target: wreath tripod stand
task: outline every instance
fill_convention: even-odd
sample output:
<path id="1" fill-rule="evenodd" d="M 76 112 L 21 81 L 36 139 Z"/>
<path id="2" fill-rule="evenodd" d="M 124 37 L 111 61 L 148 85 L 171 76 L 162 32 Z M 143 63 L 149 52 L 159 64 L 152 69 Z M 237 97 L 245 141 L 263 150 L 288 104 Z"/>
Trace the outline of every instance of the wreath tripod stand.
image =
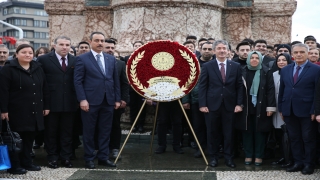
<path id="1" fill-rule="evenodd" d="M 134 127 L 135 127 L 136 123 L 139 118 L 142 111 L 145 105 L 147 100 L 145 99 L 132 126 L 121 148 L 117 157 L 114 162 L 116 164 L 127 142 L 131 134 Z M 208 164 L 208 162 L 206 158 L 198 140 L 192 127 L 188 117 L 184 109 L 180 99 L 178 101 L 182 110 L 183 113 L 187 121 L 191 131 L 201 152 L 203 158 L 206 164 L 207 166 Z M 159 105 L 160 102 L 157 102 L 155 115 L 154 119 L 154 123 L 152 133 L 150 148 L 150 151 L 149 156 L 153 155 L 152 154 L 153 142 L 154 138 L 154 134 L 156 126 L 156 121 L 158 113 L 158 109 Z"/>

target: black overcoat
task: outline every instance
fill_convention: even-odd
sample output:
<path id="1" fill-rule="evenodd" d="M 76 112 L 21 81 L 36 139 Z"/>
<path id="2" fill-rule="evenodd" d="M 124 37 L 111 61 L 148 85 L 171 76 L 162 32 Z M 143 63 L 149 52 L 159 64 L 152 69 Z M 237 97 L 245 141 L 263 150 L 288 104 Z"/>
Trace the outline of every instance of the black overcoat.
<path id="1" fill-rule="evenodd" d="M 267 110 L 275 112 L 276 110 L 275 90 L 273 76 L 273 72 L 269 70 L 269 68 L 263 65 L 260 71 L 260 82 L 257 99 L 256 112 L 256 132 L 268 132 L 273 129 L 273 125 L 272 116 L 267 117 Z M 239 113 L 236 113 L 235 125 L 235 129 L 252 131 L 250 123 L 247 119 L 249 114 L 248 113 L 248 104 L 250 100 L 249 96 L 247 93 L 247 88 L 251 88 L 246 86 L 246 74 L 248 70 L 248 67 L 243 67 L 242 76 L 243 74 L 243 83 L 244 89 L 243 94 L 244 100 L 243 98 L 244 106 L 243 111 Z"/>
<path id="2" fill-rule="evenodd" d="M 44 73 L 42 69 L 38 63 L 34 61 L 30 61 L 30 70 L 29 72 L 22 68 L 19 63 L 17 59 L 13 59 L 15 60 L 8 61 L 5 66 L 1 69 L 0 74 L 0 99 L 1 113 L 8 113 L 9 117 L 9 123 L 12 131 L 18 131 L 18 132 L 42 130 L 44 129 L 43 110 L 50 110 L 49 103 L 50 96 Z"/>

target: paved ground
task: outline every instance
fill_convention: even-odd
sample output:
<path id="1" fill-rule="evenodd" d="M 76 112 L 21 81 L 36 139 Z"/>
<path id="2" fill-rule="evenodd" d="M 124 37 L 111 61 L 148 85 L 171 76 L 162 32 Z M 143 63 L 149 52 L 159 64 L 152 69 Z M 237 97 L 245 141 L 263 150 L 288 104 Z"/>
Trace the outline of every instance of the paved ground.
<path id="1" fill-rule="evenodd" d="M 146 135 L 132 135 L 129 140 L 122 154 L 122 159 L 117 162 L 117 168 L 106 168 L 102 166 L 98 166 L 96 160 L 97 169 L 93 170 L 84 169 L 84 162 L 82 158 L 83 152 L 82 146 L 76 150 L 77 159 L 73 161 L 75 167 L 70 169 L 64 168 L 52 169 L 46 168 L 46 154 L 43 148 L 36 150 L 35 164 L 42 166 L 42 170 L 38 172 L 29 172 L 25 175 L 18 176 L 18 175 L 13 176 L 5 172 L 0 172 L 0 178 L 15 179 L 46 180 L 56 180 L 60 179 L 77 180 L 101 180 L 106 179 L 111 180 L 115 179 L 120 180 L 152 180 L 150 179 L 159 180 L 190 180 L 210 180 L 251 179 L 263 180 L 268 179 L 277 179 L 281 180 L 288 179 L 295 179 L 299 180 L 304 179 L 309 180 L 316 179 L 320 179 L 320 172 L 319 167 L 313 175 L 304 176 L 300 172 L 294 173 L 287 173 L 279 167 L 270 165 L 272 160 L 265 160 L 263 166 L 257 167 L 253 165 L 247 166 L 243 165 L 243 155 L 235 160 L 237 168 L 233 169 L 229 168 L 224 165 L 224 160 L 220 158 L 219 166 L 216 168 L 207 167 L 203 159 L 196 159 L 192 156 L 195 150 L 189 147 L 184 147 L 185 154 L 180 155 L 173 152 L 172 147 L 168 144 L 167 151 L 163 154 L 153 154 L 149 157 L 150 136 Z M 156 143 L 153 147 L 156 148 Z"/>

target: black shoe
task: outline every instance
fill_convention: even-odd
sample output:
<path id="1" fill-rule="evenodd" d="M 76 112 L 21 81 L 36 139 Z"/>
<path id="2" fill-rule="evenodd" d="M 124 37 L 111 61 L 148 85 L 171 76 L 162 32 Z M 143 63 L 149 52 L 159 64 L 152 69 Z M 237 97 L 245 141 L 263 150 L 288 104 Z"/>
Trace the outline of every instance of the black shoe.
<path id="1" fill-rule="evenodd" d="M 293 166 L 294 162 L 293 164 L 293 161 L 289 161 L 288 163 L 285 163 L 281 165 L 281 168 L 288 168 L 292 166 Z"/>
<path id="2" fill-rule="evenodd" d="M 302 170 L 303 169 L 303 165 L 298 164 L 294 164 L 294 165 L 286 169 L 286 172 L 297 172 Z"/>
<path id="3" fill-rule="evenodd" d="M 157 154 L 161 154 L 165 152 L 166 151 L 166 147 L 160 146 L 155 150 L 156 155 Z"/>
<path id="4" fill-rule="evenodd" d="M 48 167 L 54 169 L 58 168 L 58 166 L 57 161 L 49 161 L 48 163 Z"/>
<path id="5" fill-rule="evenodd" d="M 277 165 L 284 164 L 285 163 L 285 159 L 284 158 L 280 158 L 280 159 L 271 163 L 273 165 Z"/>
<path id="6" fill-rule="evenodd" d="M 70 160 L 62 160 L 61 163 L 61 165 L 67 168 L 72 168 L 73 166 L 73 165 Z"/>
<path id="7" fill-rule="evenodd" d="M 143 133 L 145 131 L 143 127 L 141 125 L 138 129 L 139 133 Z"/>
<path id="8" fill-rule="evenodd" d="M 109 167 L 116 167 L 116 164 L 115 164 L 109 160 L 100 161 L 99 159 L 98 164 L 101 165 Z"/>
<path id="9" fill-rule="evenodd" d="M 310 175 L 314 173 L 314 168 L 312 166 L 308 165 L 306 165 L 301 172 L 302 172 L 302 174 L 306 175 Z"/>
<path id="10" fill-rule="evenodd" d="M 34 144 L 33 147 L 33 149 L 39 149 L 41 145 L 37 144 Z"/>
<path id="11" fill-rule="evenodd" d="M 231 168 L 235 168 L 236 166 L 236 165 L 233 161 L 232 159 L 228 159 L 230 160 L 225 160 L 226 167 L 227 166 Z"/>
<path id="12" fill-rule="evenodd" d="M 202 151 L 198 150 L 194 153 L 194 157 L 197 158 L 201 158 L 202 156 L 201 152 Z"/>
<path id="13" fill-rule="evenodd" d="M 95 169 L 95 165 L 93 161 L 86 161 L 85 164 L 85 168 L 91 169 Z"/>
<path id="14" fill-rule="evenodd" d="M 27 166 L 23 166 L 24 169 L 28 171 L 40 171 L 41 169 L 41 167 L 39 166 L 37 166 L 33 164 Z"/>
<path id="15" fill-rule="evenodd" d="M 138 131 L 138 127 L 134 127 L 132 131 L 133 133 L 134 131 L 134 133 Z"/>
<path id="16" fill-rule="evenodd" d="M 218 165 L 218 161 L 216 160 L 212 160 L 209 164 L 209 166 L 213 167 L 217 167 Z"/>
<path id="17" fill-rule="evenodd" d="M 7 170 L 8 173 L 17 175 L 20 174 L 25 174 L 28 172 L 23 168 L 11 168 Z"/>
<path id="18" fill-rule="evenodd" d="M 184 151 L 179 147 L 173 147 L 173 150 L 178 154 L 184 154 Z"/>

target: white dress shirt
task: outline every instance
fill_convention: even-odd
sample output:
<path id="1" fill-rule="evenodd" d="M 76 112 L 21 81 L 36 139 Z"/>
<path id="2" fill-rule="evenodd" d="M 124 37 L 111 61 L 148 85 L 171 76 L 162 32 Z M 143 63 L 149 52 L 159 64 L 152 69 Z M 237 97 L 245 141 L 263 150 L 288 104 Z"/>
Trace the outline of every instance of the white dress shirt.
<path id="1" fill-rule="evenodd" d="M 59 62 L 62 67 L 62 58 L 61 60 L 62 56 L 61 56 L 55 52 L 56 56 L 59 61 Z M 68 65 L 68 59 L 66 54 L 65 59 L 66 68 Z"/>
<path id="2" fill-rule="evenodd" d="M 223 63 L 224 65 L 225 73 L 226 75 L 227 67 L 227 62 L 226 64 L 227 60 L 226 58 L 224 62 L 220 62 L 217 58 L 216 60 L 218 65 L 218 67 L 221 72 L 221 67 L 220 63 Z"/>
<path id="3" fill-rule="evenodd" d="M 97 61 L 97 56 L 95 55 L 99 54 L 100 55 L 100 59 L 105 72 L 106 72 L 105 69 L 105 65 L 104 56 L 102 52 L 100 53 L 98 53 L 94 51 L 91 49 L 91 51 L 93 54 L 93 55 Z"/>

